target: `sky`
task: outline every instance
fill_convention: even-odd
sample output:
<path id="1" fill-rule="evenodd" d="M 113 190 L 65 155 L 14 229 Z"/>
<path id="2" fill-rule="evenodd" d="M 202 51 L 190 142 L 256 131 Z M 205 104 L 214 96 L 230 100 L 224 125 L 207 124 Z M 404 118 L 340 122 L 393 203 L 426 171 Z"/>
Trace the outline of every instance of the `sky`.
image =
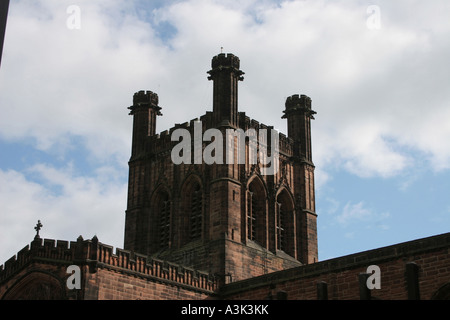
<path id="1" fill-rule="evenodd" d="M 294 94 L 308 94 L 317 113 L 312 123 L 313 160 L 316 167 L 316 209 L 318 216 L 319 261 L 448 232 L 450 228 L 450 63 L 450 2 L 446 0 L 421 1 L 415 0 L 343 0 L 239 1 L 189 0 L 167 1 L 71 0 L 11 0 L 0 73 L 0 265 L 33 240 L 37 221 L 42 221 L 41 238 L 75 241 L 80 234 L 86 239 L 97 236 L 102 243 L 123 249 L 123 243 L 132 124 L 128 111 L 135 91 L 150 90 L 158 94 L 163 116 L 157 118 L 157 133 L 212 111 L 212 82 L 206 79 L 212 57 L 223 51 L 239 56 L 245 80 L 239 84 L 239 109 L 252 118 L 286 133 L 286 120 L 281 118 L 286 98 Z"/>

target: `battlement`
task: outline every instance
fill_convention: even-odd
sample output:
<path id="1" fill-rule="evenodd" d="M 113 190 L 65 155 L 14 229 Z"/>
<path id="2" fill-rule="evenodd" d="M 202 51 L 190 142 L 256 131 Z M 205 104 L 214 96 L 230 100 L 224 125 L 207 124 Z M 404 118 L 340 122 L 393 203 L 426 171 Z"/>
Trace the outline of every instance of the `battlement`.
<path id="1" fill-rule="evenodd" d="M 286 109 L 301 108 L 311 109 L 311 98 L 305 95 L 300 95 L 296 94 L 287 98 L 285 103 Z"/>
<path id="2" fill-rule="evenodd" d="M 135 93 L 134 92 L 133 99 L 133 105 L 127 108 L 132 111 L 130 111 L 130 115 L 133 115 L 136 110 L 136 109 L 144 107 L 151 108 L 156 110 L 158 115 L 161 115 L 160 111 L 162 107 L 158 107 L 159 99 L 157 94 L 151 91 L 146 91 L 142 90 Z"/>
<path id="3" fill-rule="evenodd" d="M 240 65 L 240 59 L 236 56 L 235 55 L 230 53 L 226 54 L 224 52 L 213 57 L 211 65 L 214 70 L 214 68 L 223 67 L 232 67 L 238 69 L 239 69 Z"/>
<path id="4" fill-rule="evenodd" d="M 58 240 L 35 238 L 31 244 L 32 245 L 27 245 L 23 248 L 15 255 L 9 259 L 2 265 L 0 267 L 0 283 L 12 275 L 33 260 L 40 259 L 50 259 L 56 262 L 72 264 L 74 259 L 75 245 L 78 242 L 71 242 Z"/>
<path id="5" fill-rule="evenodd" d="M 224 52 L 213 57 L 211 64 L 212 69 L 206 73 L 210 74 L 207 80 L 212 80 L 217 73 L 223 70 L 229 70 L 235 72 L 239 80 L 245 79 L 241 76 L 246 74 L 240 70 L 240 59 L 236 56 L 230 53 L 226 54 Z"/>
<path id="6" fill-rule="evenodd" d="M 170 262 L 153 258 L 126 250 L 117 248 L 114 255 L 112 246 L 109 246 L 100 244 L 97 249 L 97 254 L 98 266 L 109 269 L 114 269 L 139 276 L 154 278 L 160 281 L 164 280 L 181 285 L 185 285 L 199 289 L 210 291 L 214 291 L 217 287 L 214 277 L 205 272 L 199 271 Z"/>
<path id="7" fill-rule="evenodd" d="M 109 269 L 155 281 L 165 281 L 175 285 L 187 286 L 199 290 L 212 292 L 218 287 L 215 278 L 207 273 L 189 268 L 176 264 L 156 259 L 126 250 L 118 248 L 114 251 L 112 246 L 100 243 L 96 237 L 89 240 L 85 240 L 80 236 L 77 240 L 71 242 L 59 240 L 35 238 L 31 245 L 27 245 L 15 255 L 6 261 L 5 264 L 0 266 L 0 284 L 7 280 L 31 262 L 45 262 L 60 265 L 89 265 L 89 273 L 95 273 L 100 268 Z"/>
<path id="8" fill-rule="evenodd" d="M 158 95 L 155 93 L 151 91 L 146 91 L 142 90 L 135 93 L 134 92 L 133 99 L 133 105 L 137 105 L 141 103 L 147 103 L 151 105 L 157 106 L 158 104 Z"/>
<path id="9" fill-rule="evenodd" d="M 312 119 L 314 119 L 314 114 L 316 114 L 316 112 L 311 109 L 312 101 L 308 96 L 295 94 L 287 98 L 285 103 L 285 107 L 284 114 L 281 118 L 287 118 L 289 114 L 296 113 L 294 112 L 300 111 L 304 112 Z"/>
<path id="10" fill-rule="evenodd" d="M 199 118 L 196 118 L 180 124 L 176 124 L 172 127 L 153 136 L 148 136 L 149 149 L 151 149 L 153 154 L 158 154 L 166 152 L 171 149 L 176 142 L 171 141 L 171 136 L 174 130 L 179 129 L 188 129 L 193 136 L 194 123 L 200 121 L 202 124 L 202 132 L 210 128 L 214 128 L 211 125 L 211 119 L 212 113 L 208 112 Z M 267 130 L 267 134 L 270 135 L 270 131 L 274 126 L 269 126 L 262 123 L 245 115 L 245 112 L 240 112 L 240 120 L 241 128 L 245 131 L 249 129 L 255 129 L 258 133 L 261 128 Z M 292 155 L 293 150 L 294 140 L 286 136 L 286 134 L 277 131 L 279 143 L 279 152 L 288 156 Z"/>
<path id="11" fill-rule="evenodd" d="M 247 130 L 249 128 L 256 129 L 254 130 L 259 131 L 259 129 L 264 129 L 269 131 L 266 132 L 270 135 L 269 130 L 273 130 L 273 126 L 269 126 L 247 116 L 246 116 L 245 112 L 240 112 L 240 116 L 241 118 L 240 122 L 243 130 Z M 277 131 L 278 133 L 279 147 L 279 152 L 288 156 L 291 156 L 293 152 L 294 140 L 290 138 L 285 134 L 281 132 Z"/>

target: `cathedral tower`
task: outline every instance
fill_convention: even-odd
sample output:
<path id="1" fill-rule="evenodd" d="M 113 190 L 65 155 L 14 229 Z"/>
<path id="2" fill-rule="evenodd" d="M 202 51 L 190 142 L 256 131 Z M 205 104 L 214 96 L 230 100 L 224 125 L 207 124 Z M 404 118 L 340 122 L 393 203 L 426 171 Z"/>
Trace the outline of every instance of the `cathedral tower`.
<path id="1" fill-rule="evenodd" d="M 208 79 L 213 81 L 213 109 L 200 117 L 175 126 L 155 135 L 155 121 L 160 112 L 157 95 L 152 92 L 136 92 L 130 113 L 133 117 L 133 139 L 129 170 L 128 204 L 126 214 L 125 237 L 125 249 L 214 274 L 222 284 L 317 261 L 317 238 L 314 196 L 314 168 L 311 151 L 311 120 L 315 112 L 311 110 L 311 100 L 305 96 L 294 95 L 286 101 L 284 115 L 288 124 L 288 136 L 284 135 L 238 111 L 238 82 L 243 80 L 239 57 L 222 53 L 212 58 Z M 180 140 L 173 135 L 181 128 L 184 136 L 189 136 L 187 143 L 194 148 L 181 163 L 173 163 L 172 152 Z M 276 169 L 270 174 L 265 173 L 260 156 L 264 148 L 275 147 L 272 141 L 276 141 L 277 153 Z M 213 142 L 222 145 L 224 155 L 213 163 L 199 160 L 195 157 L 207 151 Z M 245 162 L 228 161 L 227 151 L 243 151 Z M 255 142 L 258 161 L 250 161 Z M 229 130 L 234 133 L 244 133 L 244 139 L 239 140 L 239 135 L 225 136 Z M 214 139 L 204 139 L 211 131 L 215 135 Z M 251 131 L 256 136 L 246 135 Z"/>

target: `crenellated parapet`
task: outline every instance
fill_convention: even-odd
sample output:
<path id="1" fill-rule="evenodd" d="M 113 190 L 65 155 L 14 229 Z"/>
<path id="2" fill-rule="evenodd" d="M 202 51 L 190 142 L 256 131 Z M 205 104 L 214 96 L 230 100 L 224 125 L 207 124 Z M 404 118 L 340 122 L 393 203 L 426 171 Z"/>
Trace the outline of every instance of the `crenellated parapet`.
<path id="1" fill-rule="evenodd" d="M 136 276 L 152 278 L 156 280 L 167 280 L 174 284 L 185 285 L 199 289 L 210 291 L 216 290 L 216 283 L 213 277 L 207 273 L 182 266 L 177 264 L 154 258 L 118 248 L 113 253 L 113 247 L 103 244 L 99 244 L 96 249 L 98 263 L 96 267 L 100 268 L 113 269 L 117 271 L 122 271 L 126 273 L 130 273 Z"/>
<path id="2" fill-rule="evenodd" d="M 137 108 L 152 108 L 156 110 L 158 115 L 161 115 L 160 111 L 161 109 L 158 104 L 159 103 L 159 99 L 157 94 L 151 91 L 143 91 L 143 90 L 136 92 L 133 96 L 133 105 L 128 108 L 130 111 L 130 115 L 133 115 Z"/>
<path id="3" fill-rule="evenodd" d="M 2 265 L 0 267 L 0 283 L 34 260 L 51 260 L 55 262 L 66 264 L 72 264 L 74 260 L 75 254 L 76 242 L 71 242 L 58 240 L 35 238 L 31 243 L 31 245 L 27 245 L 15 255 L 9 259 Z"/>
<path id="4" fill-rule="evenodd" d="M 176 286 L 178 285 L 197 290 L 212 292 L 216 289 L 216 282 L 214 277 L 205 272 L 196 270 L 172 263 L 118 248 L 114 251 L 114 247 L 98 242 L 97 236 L 85 241 L 81 236 L 75 241 L 67 241 L 37 238 L 0 266 L 0 285 L 15 275 L 28 265 L 32 263 L 45 263 L 66 267 L 70 265 L 87 266 L 90 274 L 95 273 L 100 269 L 111 270 L 151 281 L 166 282 Z"/>
<path id="5" fill-rule="evenodd" d="M 244 112 L 240 112 L 240 128 L 245 131 L 249 129 L 253 129 L 259 134 L 260 129 L 266 130 L 267 134 L 270 135 L 272 131 L 277 135 L 278 141 L 278 149 L 279 153 L 288 156 L 292 156 L 294 144 L 294 140 L 289 137 L 285 134 L 275 129 L 271 126 L 267 125 L 247 116 Z"/>
<path id="6" fill-rule="evenodd" d="M 201 134 L 203 135 L 205 131 L 214 127 L 212 121 L 212 114 L 210 111 L 198 118 L 180 124 L 176 124 L 172 127 L 157 134 L 148 137 L 146 150 L 151 150 L 151 155 L 158 155 L 165 154 L 169 156 L 173 146 L 179 142 L 177 141 L 172 141 L 172 135 L 175 130 L 180 129 L 186 129 L 194 138 L 194 133 L 195 123 L 201 123 Z M 240 112 L 240 121 L 238 129 L 242 129 L 245 132 L 250 129 L 254 129 L 258 137 L 261 129 L 263 129 L 269 140 L 272 133 L 277 135 L 278 145 L 278 151 L 285 156 L 293 156 L 294 140 L 283 133 L 276 130 L 271 126 L 266 125 L 256 120 L 246 116 L 245 112 Z"/>
<path id="7" fill-rule="evenodd" d="M 300 95 L 296 94 L 287 98 L 285 104 L 285 112 L 284 110 L 285 115 L 281 118 L 286 118 L 290 115 L 288 114 L 294 113 L 299 111 L 303 112 L 312 119 L 314 119 L 314 114 L 316 114 L 316 112 L 311 109 L 311 106 L 312 102 L 311 98 L 305 95 Z"/>
<path id="8" fill-rule="evenodd" d="M 226 54 L 224 52 L 213 57 L 211 64 L 212 69 L 206 73 L 210 75 L 207 80 L 213 80 L 216 75 L 224 71 L 232 72 L 236 74 L 238 80 L 242 81 L 245 73 L 239 69 L 240 67 L 240 59 L 236 56 L 230 53 Z"/>

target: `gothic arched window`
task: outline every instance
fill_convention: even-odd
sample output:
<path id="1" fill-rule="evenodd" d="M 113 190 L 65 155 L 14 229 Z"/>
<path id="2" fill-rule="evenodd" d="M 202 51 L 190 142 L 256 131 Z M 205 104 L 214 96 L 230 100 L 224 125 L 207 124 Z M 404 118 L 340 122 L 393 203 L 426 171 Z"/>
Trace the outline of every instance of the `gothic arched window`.
<path id="1" fill-rule="evenodd" d="M 177 231 L 179 238 L 179 245 L 181 246 L 186 244 L 191 241 L 197 240 L 202 238 L 203 234 L 204 219 L 203 216 L 203 193 L 200 180 L 196 175 L 192 175 L 185 182 L 181 190 L 181 199 L 178 219 L 180 227 Z"/>
<path id="2" fill-rule="evenodd" d="M 165 192 L 160 192 L 157 203 L 158 217 L 158 230 L 159 248 L 162 249 L 168 248 L 170 244 L 170 236 L 171 214 L 171 203 L 168 194 Z"/>
<path id="3" fill-rule="evenodd" d="M 277 249 L 285 251 L 286 247 L 286 216 L 287 214 L 285 206 L 281 203 L 277 202 L 277 211 L 276 222 L 277 244 Z"/>
<path id="4" fill-rule="evenodd" d="M 286 190 L 284 190 L 277 196 L 276 203 L 276 215 L 275 220 L 276 242 L 276 246 L 277 250 L 281 250 L 290 255 L 294 257 L 295 255 L 295 226 L 294 211 L 294 207 L 292 199 Z"/>
<path id="5" fill-rule="evenodd" d="M 255 178 L 249 185 L 247 197 L 247 215 L 246 219 L 247 227 L 247 237 L 248 239 L 259 243 L 261 246 L 266 247 L 266 234 L 267 228 L 266 205 L 266 195 L 264 187 L 262 183 L 259 179 Z"/>
<path id="6" fill-rule="evenodd" d="M 190 213 L 190 240 L 195 240 L 201 238 L 202 234 L 202 225 L 203 220 L 202 209 L 202 194 L 201 189 L 199 184 L 195 184 L 195 185 L 191 194 Z"/>

